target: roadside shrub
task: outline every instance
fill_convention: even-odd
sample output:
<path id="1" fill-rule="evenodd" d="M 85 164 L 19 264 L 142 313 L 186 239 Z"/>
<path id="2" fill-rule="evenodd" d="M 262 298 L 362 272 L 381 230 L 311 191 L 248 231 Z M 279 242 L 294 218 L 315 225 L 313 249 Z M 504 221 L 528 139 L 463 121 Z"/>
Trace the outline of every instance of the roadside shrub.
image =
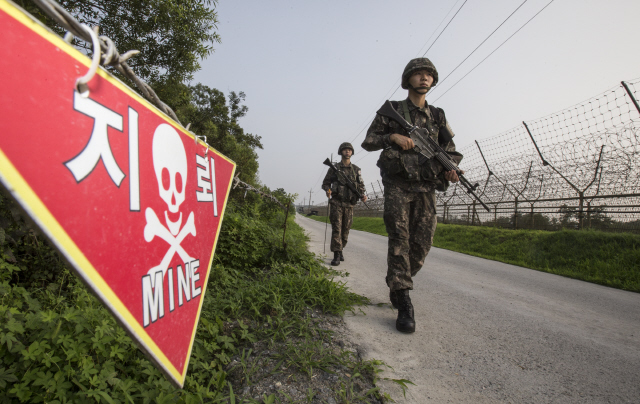
<path id="1" fill-rule="evenodd" d="M 287 222 L 286 249 L 282 243 L 284 214 L 281 210 L 260 210 L 259 206 L 230 206 L 225 215 L 195 339 L 184 389 L 176 389 L 144 355 L 103 306 L 63 264 L 53 249 L 15 216 L 5 221 L 1 229 L 0 260 L 0 403 L 27 402 L 129 403 L 198 402 L 228 402 L 233 394 L 224 369 L 240 348 L 261 338 L 283 340 L 295 329 L 307 327 L 302 314 L 306 307 L 317 307 L 332 313 L 341 313 L 366 300 L 347 291 L 343 282 L 331 282 L 337 274 L 319 263 L 306 249 L 306 236 L 290 215 Z M 0 210 L 6 220 L 8 210 Z M 263 328 L 265 322 L 272 326 Z"/>

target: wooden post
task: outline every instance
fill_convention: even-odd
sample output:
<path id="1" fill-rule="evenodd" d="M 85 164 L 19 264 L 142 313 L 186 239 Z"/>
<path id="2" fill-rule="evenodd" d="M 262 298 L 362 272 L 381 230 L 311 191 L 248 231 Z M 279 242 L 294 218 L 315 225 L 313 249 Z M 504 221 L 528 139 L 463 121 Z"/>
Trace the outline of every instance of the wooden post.
<path id="1" fill-rule="evenodd" d="M 518 198 L 516 195 L 515 199 L 514 216 L 514 229 L 517 229 L 518 209 Z"/>
<path id="2" fill-rule="evenodd" d="M 443 207 L 443 224 L 446 224 L 447 206 L 447 202 L 445 200 Z"/>
<path id="3" fill-rule="evenodd" d="M 531 210 L 530 214 L 531 218 L 531 228 L 533 229 L 535 228 L 534 219 L 534 203 L 531 203 Z"/>
<path id="4" fill-rule="evenodd" d="M 287 226 L 287 222 L 290 206 L 292 201 L 290 200 L 289 199 L 287 206 L 284 223 L 283 228 L 284 228 L 283 235 L 283 249 L 286 250 L 287 246 L 285 240 L 286 230 Z"/>
<path id="5" fill-rule="evenodd" d="M 583 212 L 584 204 L 584 192 L 582 191 L 580 192 L 579 193 L 579 207 L 578 211 L 579 229 L 581 230 L 583 229 L 584 215 L 584 210 Z"/>
<path id="6" fill-rule="evenodd" d="M 476 200 L 473 200 L 472 218 L 471 226 L 475 225 L 476 207 Z"/>

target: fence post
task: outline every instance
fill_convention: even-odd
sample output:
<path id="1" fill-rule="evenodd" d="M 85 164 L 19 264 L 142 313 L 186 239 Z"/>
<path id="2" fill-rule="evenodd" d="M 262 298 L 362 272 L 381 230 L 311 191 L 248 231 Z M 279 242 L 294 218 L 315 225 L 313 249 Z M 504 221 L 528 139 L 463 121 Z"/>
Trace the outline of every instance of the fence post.
<path id="1" fill-rule="evenodd" d="M 497 227 L 497 211 L 498 205 L 496 202 L 494 209 L 494 227 Z"/>
<path id="2" fill-rule="evenodd" d="M 374 196 L 377 200 L 377 194 L 374 187 L 373 183 L 371 183 L 373 192 L 374 194 Z"/>
<path id="3" fill-rule="evenodd" d="M 579 229 L 583 231 L 583 224 L 584 214 L 583 210 L 584 198 L 584 192 L 580 190 L 579 195 L 579 207 L 578 211 Z"/>
<path id="4" fill-rule="evenodd" d="M 531 203 L 531 210 L 530 214 L 531 218 L 531 229 L 533 229 L 535 228 L 534 219 L 534 203 Z"/>
<path id="5" fill-rule="evenodd" d="M 287 226 L 287 222 L 289 211 L 292 202 L 293 201 L 289 200 L 287 206 L 284 223 L 283 226 L 283 238 L 282 242 L 283 246 L 283 250 L 285 250 L 287 249 L 287 245 L 285 241 L 286 232 Z"/>
<path id="6" fill-rule="evenodd" d="M 640 106 L 627 85 L 628 84 L 623 81 L 621 83 L 627 92 L 632 101 L 639 113 L 640 113 Z"/>
<path id="7" fill-rule="evenodd" d="M 590 229 L 591 227 L 591 200 L 587 202 L 587 224 Z"/>
<path id="8" fill-rule="evenodd" d="M 446 224 L 447 205 L 447 204 L 446 200 L 443 205 L 443 224 Z"/>
<path id="9" fill-rule="evenodd" d="M 476 200 L 473 200 L 472 218 L 471 226 L 475 225 L 476 206 Z"/>
<path id="10" fill-rule="evenodd" d="M 517 229 L 518 211 L 518 196 L 516 196 L 515 199 L 514 216 L 514 229 Z"/>

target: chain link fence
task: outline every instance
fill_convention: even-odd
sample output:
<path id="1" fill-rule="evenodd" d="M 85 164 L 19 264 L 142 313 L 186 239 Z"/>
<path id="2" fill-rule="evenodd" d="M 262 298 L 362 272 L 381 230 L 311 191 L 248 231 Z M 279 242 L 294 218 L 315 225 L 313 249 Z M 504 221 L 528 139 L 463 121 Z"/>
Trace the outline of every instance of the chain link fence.
<path id="1" fill-rule="evenodd" d="M 576 229 L 594 229 L 619 232 L 640 232 L 640 106 L 638 102 L 640 78 L 618 86 L 579 104 L 534 121 L 530 121 L 499 135 L 487 139 L 475 141 L 459 149 L 464 156 L 461 166 L 470 182 L 478 185 L 476 192 L 491 209 L 488 213 L 457 184 L 452 184 L 448 191 L 437 195 L 438 220 L 443 223 L 522 229 L 558 230 L 563 228 Z M 360 202 L 354 209 L 354 215 L 382 217 L 383 205 L 383 186 L 377 181 L 367 185 L 369 210 Z M 314 210 L 320 215 L 326 215 L 326 201 L 319 205 L 304 208 L 305 211 Z"/>

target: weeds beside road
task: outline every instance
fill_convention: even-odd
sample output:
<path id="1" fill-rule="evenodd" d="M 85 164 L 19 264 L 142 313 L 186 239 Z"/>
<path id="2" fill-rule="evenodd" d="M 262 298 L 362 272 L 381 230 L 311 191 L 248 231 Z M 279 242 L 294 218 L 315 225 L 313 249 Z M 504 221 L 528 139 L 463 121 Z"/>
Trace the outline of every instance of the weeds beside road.
<path id="1" fill-rule="evenodd" d="M 588 230 L 565 230 L 554 232 L 535 230 L 516 230 L 488 227 L 451 225 L 438 223 L 433 246 L 484 258 L 564 276 L 635 292 L 640 292 L 640 235 L 628 233 L 612 233 Z M 354 217 L 352 229 L 365 231 L 385 236 L 387 235 L 383 219 L 374 217 Z M 315 220 L 325 222 L 326 216 L 309 216 Z"/>
<path id="2" fill-rule="evenodd" d="M 17 216 L 11 201 L 0 196 L 0 382 L 0 402 L 211 403 L 380 403 L 387 400 L 374 384 L 385 364 L 375 360 L 363 361 L 347 336 L 341 314 L 367 302 L 366 298 L 349 292 L 341 279 L 343 275 L 324 266 L 307 250 L 305 233 L 289 216 L 284 249 L 283 244 L 283 212 L 269 204 L 247 198 L 242 205 L 233 203 L 227 207 L 183 389 L 176 389 L 141 352 L 102 305 L 67 268 L 56 252 Z"/>

